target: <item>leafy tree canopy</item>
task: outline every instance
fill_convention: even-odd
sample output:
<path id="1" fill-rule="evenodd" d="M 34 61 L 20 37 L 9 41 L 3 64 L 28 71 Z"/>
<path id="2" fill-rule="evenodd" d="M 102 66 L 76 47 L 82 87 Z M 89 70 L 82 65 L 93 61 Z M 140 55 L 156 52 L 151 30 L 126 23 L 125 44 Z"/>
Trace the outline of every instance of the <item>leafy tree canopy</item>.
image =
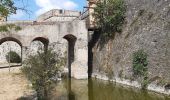
<path id="1" fill-rule="evenodd" d="M 15 7 L 14 2 L 13 0 L 0 0 L 0 16 L 2 17 L 6 17 L 11 14 L 15 14 L 17 9 L 17 7 Z"/>
<path id="2" fill-rule="evenodd" d="M 96 4 L 96 7 L 94 9 L 94 15 L 97 26 L 101 29 L 103 35 L 109 36 L 109 37 L 113 35 L 114 35 L 115 32 L 121 32 L 123 23 L 124 23 L 125 16 L 125 12 L 126 10 L 124 0 L 98 0 Z"/>

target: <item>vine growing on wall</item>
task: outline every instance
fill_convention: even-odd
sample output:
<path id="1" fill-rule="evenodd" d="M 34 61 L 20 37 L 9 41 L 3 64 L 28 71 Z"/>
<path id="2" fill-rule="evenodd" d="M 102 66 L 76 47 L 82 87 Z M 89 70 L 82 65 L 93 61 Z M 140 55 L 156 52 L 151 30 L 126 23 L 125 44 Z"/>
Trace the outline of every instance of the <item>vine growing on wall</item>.
<path id="1" fill-rule="evenodd" d="M 95 21 L 97 25 L 101 30 L 102 35 L 110 37 L 114 36 L 114 33 L 117 32 L 121 32 L 125 17 L 125 5 L 124 0 L 98 0 L 96 4 L 96 7 L 94 9 L 94 13 Z"/>

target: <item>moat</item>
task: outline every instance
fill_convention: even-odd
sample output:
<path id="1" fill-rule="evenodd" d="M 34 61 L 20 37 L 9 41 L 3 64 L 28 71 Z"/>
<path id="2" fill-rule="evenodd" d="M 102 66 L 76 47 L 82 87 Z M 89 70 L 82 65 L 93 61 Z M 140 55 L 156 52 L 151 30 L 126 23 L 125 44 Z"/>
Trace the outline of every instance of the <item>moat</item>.
<path id="1" fill-rule="evenodd" d="M 0 0 L 0 83 L 0 100 L 170 100 L 170 0 L 76 0 L 34 0 L 27 2 L 29 0 Z M 29 18 L 25 17 L 28 12 Z M 63 78 L 63 76 L 67 76 L 70 78 Z M 11 18 L 17 16 L 21 16 L 17 18 Z M 88 79 L 88 77 L 96 77 L 94 78 Z"/>
<path id="2" fill-rule="evenodd" d="M 139 89 L 128 87 L 126 87 L 122 85 L 107 81 L 100 80 L 96 79 L 83 80 L 67 79 L 62 79 L 64 80 L 60 81 L 55 89 L 56 90 L 53 95 L 52 98 L 52 100 L 170 100 L 170 97 L 162 95 L 147 91 L 143 91 Z"/>

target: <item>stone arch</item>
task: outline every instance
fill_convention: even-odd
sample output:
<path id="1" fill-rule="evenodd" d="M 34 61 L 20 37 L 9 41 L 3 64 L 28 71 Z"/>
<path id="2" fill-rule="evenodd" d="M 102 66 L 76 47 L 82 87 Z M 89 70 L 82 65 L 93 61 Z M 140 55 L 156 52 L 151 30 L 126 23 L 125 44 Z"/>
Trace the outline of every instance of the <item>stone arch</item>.
<path id="1" fill-rule="evenodd" d="M 32 41 L 32 42 L 35 41 L 41 41 L 44 45 L 48 45 L 49 41 L 49 39 L 44 37 L 35 37 Z"/>
<path id="2" fill-rule="evenodd" d="M 17 43 L 22 47 L 22 43 L 20 42 L 21 41 L 13 37 L 3 37 L 5 38 L 1 38 L 0 41 L 0 45 L 4 42 L 9 41 L 13 41 Z"/>
<path id="3" fill-rule="evenodd" d="M 44 47 L 44 51 L 46 51 L 48 49 L 49 39 L 44 37 L 37 37 L 33 38 L 34 39 L 30 42 L 32 43 L 34 41 L 39 41 L 43 43 Z"/>
<path id="4" fill-rule="evenodd" d="M 0 45 L 2 45 L 4 43 L 9 41 L 12 41 L 18 44 L 17 45 L 19 45 L 20 46 L 20 50 L 17 49 L 17 51 L 15 51 L 16 49 L 14 50 L 16 53 L 17 51 L 19 51 L 19 54 L 21 58 L 21 61 L 22 61 L 22 47 L 23 47 L 23 45 L 22 42 L 18 39 L 14 37 L 4 37 L 0 39 Z M 10 66 L 17 66 L 17 65 L 10 65 Z M 20 65 L 22 64 L 22 62 L 21 63 Z M 3 48 L 4 49 L 4 48 Z M 11 50 L 11 49 L 10 49 Z M 7 50 L 8 51 L 8 50 Z M 13 51 L 13 50 L 12 50 Z"/>
<path id="5" fill-rule="evenodd" d="M 75 45 L 77 38 L 77 37 L 71 34 L 68 34 L 63 37 L 63 38 L 67 40 L 68 42 L 67 56 L 67 65 L 69 72 L 69 77 L 71 77 L 71 64 L 74 62 L 75 58 L 75 51 L 74 53 L 75 49 Z"/>

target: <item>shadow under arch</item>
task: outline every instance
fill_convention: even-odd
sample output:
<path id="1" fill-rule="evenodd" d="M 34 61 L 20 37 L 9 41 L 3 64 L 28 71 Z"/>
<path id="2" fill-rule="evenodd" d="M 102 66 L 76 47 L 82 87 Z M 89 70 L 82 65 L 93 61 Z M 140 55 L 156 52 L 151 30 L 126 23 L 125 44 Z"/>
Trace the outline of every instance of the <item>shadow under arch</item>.
<path id="1" fill-rule="evenodd" d="M 31 43 L 35 41 L 39 41 L 43 43 L 44 47 L 44 49 L 45 53 L 48 49 L 49 39 L 44 37 L 35 37 L 31 42 Z"/>
<path id="2" fill-rule="evenodd" d="M 71 65 L 74 61 L 75 60 L 74 49 L 77 38 L 77 37 L 71 34 L 68 34 L 63 37 L 63 38 L 67 40 L 68 42 L 67 56 L 67 66 L 69 71 L 69 75 L 68 75 L 70 79 L 71 77 Z"/>
<path id="3" fill-rule="evenodd" d="M 22 42 L 18 39 L 13 37 L 5 37 L 0 39 L 0 46 L 3 43 L 8 41 L 13 41 L 13 42 L 16 42 L 20 46 L 20 49 L 21 49 L 21 64 L 17 65 L 16 66 L 21 66 L 22 65 L 22 61 L 23 61 L 22 49 L 23 45 Z M 10 65 L 10 67 L 13 67 L 13 65 Z M 14 66 L 15 66 L 15 65 Z"/>

